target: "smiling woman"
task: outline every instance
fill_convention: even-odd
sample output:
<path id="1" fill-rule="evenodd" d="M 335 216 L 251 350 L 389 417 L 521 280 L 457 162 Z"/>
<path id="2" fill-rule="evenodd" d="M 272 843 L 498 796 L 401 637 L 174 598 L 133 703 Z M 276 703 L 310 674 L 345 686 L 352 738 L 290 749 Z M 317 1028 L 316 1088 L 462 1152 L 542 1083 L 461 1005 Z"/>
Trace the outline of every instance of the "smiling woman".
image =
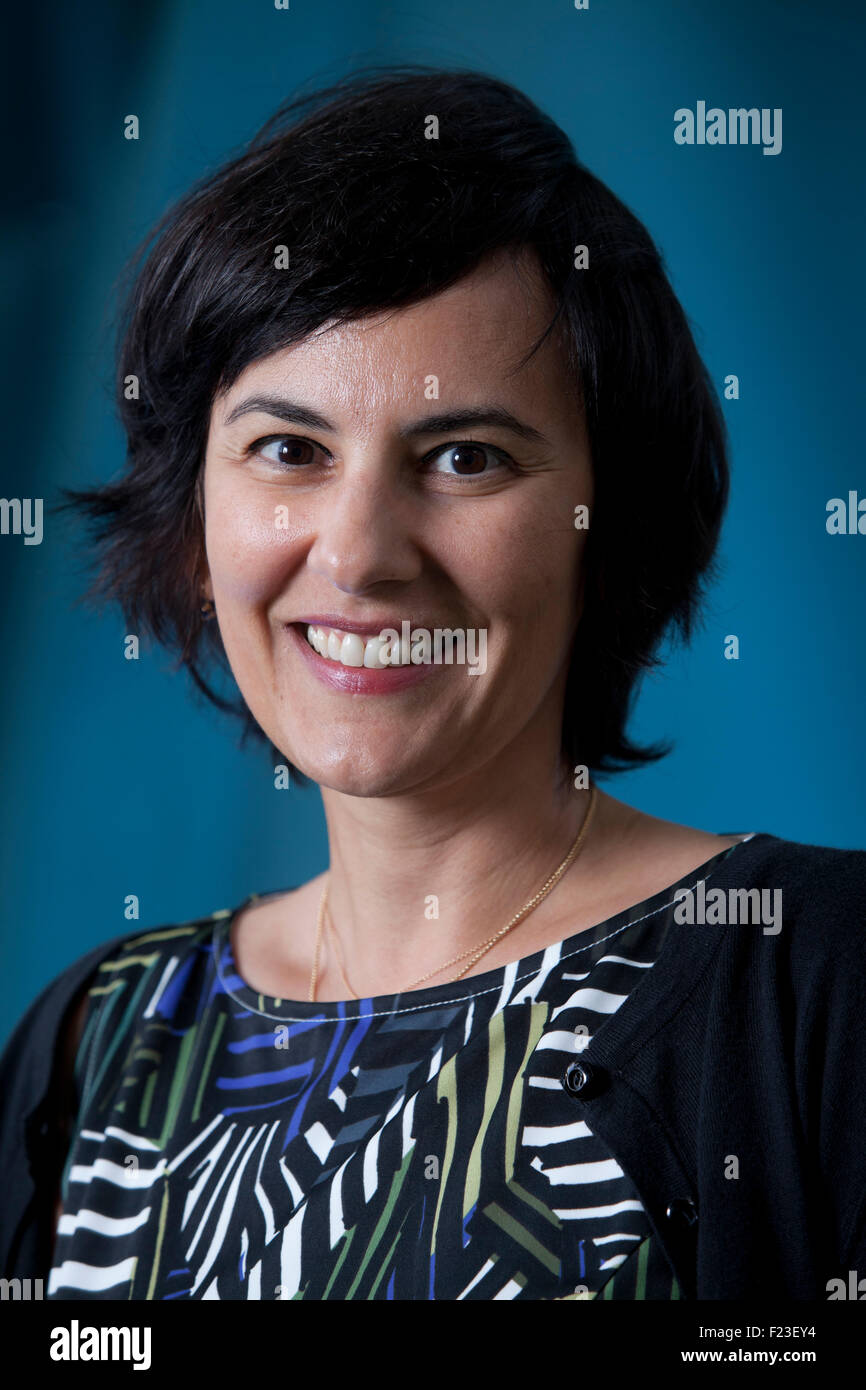
<path id="1" fill-rule="evenodd" d="M 213 405 L 201 478 L 207 571 L 202 590 L 214 603 L 228 660 L 256 724 L 308 776 L 345 794 L 390 797 L 477 774 L 488 779 L 490 762 L 520 740 L 549 743 L 561 721 L 568 653 L 579 614 L 579 572 L 586 534 L 571 525 L 574 504 L 592 499 L 592 472 L 582 414 L 555 338 L 517 367 L 556 310 L 538 274 L 501 254 L 420 304 L 316 332 L 302 342 L 252 363 Z M 406 621 L 414 628 L 484 630 L 488 638 L 486 680 L 467 683 L 464 671 L 431 662 L 358 671 L 355 641 L 401 628 Z M 449 403 L 449 414 L 417 415 L 431 374 Z M 382 962 L 387 974 L 402 975 L 400 954 L 418 951 L 407 938 Z M 327 634 L 327 657 L 306 641 L 310 626 Z M 303 426 L 308 434 L 273 434 L 280 421 Z M 361 705 L 344 694 L 385 696 L 400 694 Z M 564 595 L 560 604 L 544 603 L 551 591 Z M 556 751 L 549 746 L 541 756 L 548 767 Z"/>
<path id="2" fill-rule="evenodd" d="M 280 110 L 242 155 L 204 180 L 168 214 L 134 266 L 118 356 L 119 401 L 130 449 L 124 478 L 68 499 L 95 522 L 95 592 L 120 602 L 129 625 L 175 649 L 197 685 L 321 790 L 329 835 L 330 868 L 298 886 L 107 943 L 58 977 L 27 1014 L 3 1057 L 4 1270 L 47 1279 L 51 1299 L 621 1299 L 821 1297 L 827 1280 L 866 1260 L 862 1111 L 843 1070 L 866 1060 L 857 1013 L 866 964 L 860 929 L 866 854 L 802 845 L 752 830 L 724 836 L 642 814 L 597 789 L 596 777 L 664 755 L 632 743 L 625 728 L 637 681 L 671 629 L 688 637 L 712 564 L 728 490 L 725 432 L 717 400 L 650 236 L 628 209 L 578 161 L 565 134 L 517 90 L 484 74 L 401 68 L 358 75 Z M 755 919 L 684 923 L 679 904 L 708 881 L 734 902 L 784 901 L 783 926 L 768 939 Z M 240 699 L 230 707 L 212 687 L 211 662 L 231 671 Z"/>

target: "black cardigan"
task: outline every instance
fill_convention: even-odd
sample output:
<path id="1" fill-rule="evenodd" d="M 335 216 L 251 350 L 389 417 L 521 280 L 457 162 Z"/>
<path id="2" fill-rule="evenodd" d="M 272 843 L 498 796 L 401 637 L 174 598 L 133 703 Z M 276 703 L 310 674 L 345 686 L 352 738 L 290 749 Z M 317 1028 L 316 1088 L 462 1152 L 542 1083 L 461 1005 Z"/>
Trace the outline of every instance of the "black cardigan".
<path id="1" fill-rule="evenodd" d="M 782 889 L 782 924 L 778 933 L 765 932 L 761 924 L 675 926 L 659 962 L 562 1075 L 578 1118 L 584 1117 L 633 1180 L 686 1298 L 827 1300 L 830 1279 L 866 1278 L 866 851 L 830 850 L 760 834 L 738 848 L 713 874 L 712 887 Z M 0 1277 L 47 1278 L 50 1264 L 54 1195 L 63 1154 L 56 1121 L 53 1059 L 60 1026 L 82 986 L 125 937 L 119 937 L 91 951 L 57 977 L 28 1010 L 0 1058 Z"/>

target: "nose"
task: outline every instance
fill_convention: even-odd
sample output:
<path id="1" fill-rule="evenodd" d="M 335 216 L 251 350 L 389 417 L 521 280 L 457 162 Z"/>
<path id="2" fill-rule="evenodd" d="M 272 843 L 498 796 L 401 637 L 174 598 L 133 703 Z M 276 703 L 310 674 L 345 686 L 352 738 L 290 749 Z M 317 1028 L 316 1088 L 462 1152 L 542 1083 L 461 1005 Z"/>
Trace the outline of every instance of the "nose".
<path id="1" fill-rule="evenodd" d="M 423 562 L 421 551 L 413 538 L 416 517 L 411 499 L 400 492 L 398 482 L 384 480 L 363 467 L 353 471 L 349 469 L 322 492 L 318 500 L 314 523 L 316 535 L 306 561 L 312 571 L 345 593 L 362 593 L 383 582 L 409 583 L 420 574 Z"/>

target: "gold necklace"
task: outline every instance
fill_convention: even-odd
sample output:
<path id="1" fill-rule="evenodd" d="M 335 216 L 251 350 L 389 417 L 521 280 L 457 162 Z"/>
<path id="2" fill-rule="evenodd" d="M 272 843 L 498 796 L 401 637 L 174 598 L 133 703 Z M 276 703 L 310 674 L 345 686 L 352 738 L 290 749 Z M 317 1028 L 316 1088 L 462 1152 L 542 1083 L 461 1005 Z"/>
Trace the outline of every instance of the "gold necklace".
<path id="1" fill-rule="evenodd" d="M 330 930 L 333 939 L 335 954 L 342 979 L 351 996 L 357 1000 L 358 996 L 348 980 L 343 963 L 339 943 L 333 923 L 326 909 L 325 914 L 326 925 Z"/>
<path id="2" fill-rule="evenodd" d="M 407 986 L 408 991 L 468 956 L 472 957 L 463 969 L 450 982 L 461 979 L 495 944 L 529 915 L 552 890 L 577 856 L 584 842 L 589 827 L 595 804 L 596 787 L 590 789 L 589 803 L 580 830 L 567 855 L 541 888 L 512 918 L 508 923 L 479 948 L 472 947 L 455 956 L 441 966 L 426 973 Z M 319 906 L 313 963 L 308 998 L 309 1002 L 314 1002 L 318 976 L 321 941 L 326 912 L 328 882 L 326 878 Z M 337 948 L 336 932 L 331 924 L 339 970 L 343 979 L 353 998 L 358 998 L 347 980 Z"/>

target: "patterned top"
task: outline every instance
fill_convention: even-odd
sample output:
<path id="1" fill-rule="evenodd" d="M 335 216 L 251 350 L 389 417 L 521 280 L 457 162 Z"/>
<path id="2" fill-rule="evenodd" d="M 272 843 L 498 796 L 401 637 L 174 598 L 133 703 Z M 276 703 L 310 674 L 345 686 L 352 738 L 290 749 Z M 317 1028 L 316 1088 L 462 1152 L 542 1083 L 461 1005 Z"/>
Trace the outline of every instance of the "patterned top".
<path id="1" fill-rule="evenodd" d="M 636 1184 L 580 1117 L 578 1104 L 562 1083 L 566 1068 L 651 969 L 664 969 L 663 951 L 678 889 L 708 878 L 735 845 L 659 894 L 587 930 L 508 965 L 453 983 L 358 1001 L 292 1002 L 254 992 L 238 975 L 228 936 L 233 918 L 261 895 L 198 920 L 134 934 L 101 966 L 91 989 L 76 1067 L 79 1107 L 62 1186 L 63 1208 L 48 1289 L 48 1298 L 170 1299 L 676 1299 L 680 1289 L 642 1205 Z"/>

